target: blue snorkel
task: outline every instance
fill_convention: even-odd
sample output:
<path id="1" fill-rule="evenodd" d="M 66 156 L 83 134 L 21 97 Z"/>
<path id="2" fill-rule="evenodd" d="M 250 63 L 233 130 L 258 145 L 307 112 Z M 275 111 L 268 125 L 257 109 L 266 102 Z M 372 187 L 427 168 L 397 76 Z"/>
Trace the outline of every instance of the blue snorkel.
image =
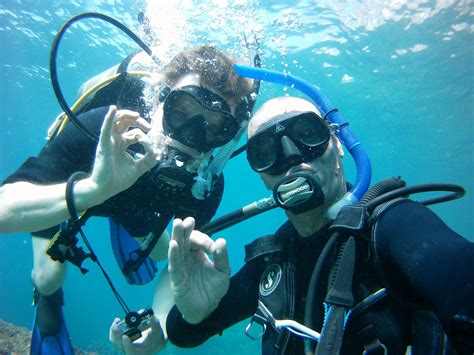
<path id="1" fill-rule="evenodd" d="M 265 69 L 234 64 L 234 69 L 239 76 L 271 82 L 295 88 L 299 90 L 311 98 L 323 115 L 323 118 L 339 126 L 336 133 L 339 139 L 349 152 L 353 158 L 356 166 L 356 180 L 351 190 L 339 201 L 328 210 L 327 215 L 329 218 L 334 219 L 342 206 L 357 203 L 362 197 L 369 187 L 371 179 L 371 163 L 365 150 L 357 137 L 335 107 L 330 102 L 326 96 L 315 86 L 304 80 L 295 76 Z"/>

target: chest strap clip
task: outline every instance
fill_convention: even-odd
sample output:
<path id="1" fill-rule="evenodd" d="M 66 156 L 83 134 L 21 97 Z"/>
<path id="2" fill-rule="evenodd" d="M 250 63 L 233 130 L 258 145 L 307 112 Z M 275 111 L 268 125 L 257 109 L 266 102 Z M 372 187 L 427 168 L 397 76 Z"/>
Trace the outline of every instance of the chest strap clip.
<path id="1" fill-rule="evenodd" d="M 364 349 L 363 355 L 384 355 L 388 354 L 388 350 L 387 350 L 386 346 L 377 339 L 373 342 L 368 344 L 364 344 Z"/>
<path id="2" fill-rule="evenodd" d="M 259 299 L 259 305 L 256 312 L 247 326 L 245 332 L 253 341 L 263 336 L 267 328 L 267 324 L 271 326 L 280 335 L 282 330 L 286 330 L 293 334 L 303 338 L 311 339 L 315 341 L 319 341 L 321 335 L 317 332 L 293 320 L 276 320 L 269 309 Z M 250 330 L 254 323 L 256 323 L 262 326 L 262 331 L 256 335 L 251 334 Z"/>

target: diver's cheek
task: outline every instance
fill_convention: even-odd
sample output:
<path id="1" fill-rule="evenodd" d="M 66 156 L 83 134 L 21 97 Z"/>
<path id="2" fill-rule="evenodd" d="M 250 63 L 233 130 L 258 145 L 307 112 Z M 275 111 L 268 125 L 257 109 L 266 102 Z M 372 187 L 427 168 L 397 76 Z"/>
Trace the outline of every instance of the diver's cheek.
<path id="1" fill-rule="evenodd" d="M 283 174 L 276 176 L 270 175 L 266 173 L 261 173 L 259 174 L 267 189 L 268 189 L 271 191 L 273 191 L 273 189 L 278 181 L 280 181 L 284 175 L 285 174 Z"/>
<path id="2" fill-rule="evenodd" d="M 343 170 L 341 165 L 334 162 L 331 163 L 319 168 L 321 169 L 318 171 L 322 184 L 322 189 L 326 198 L 326 203 L 331 204 L 338 200 L 341 196 L 340 195 L 345 192 L 345 182 Z"/>

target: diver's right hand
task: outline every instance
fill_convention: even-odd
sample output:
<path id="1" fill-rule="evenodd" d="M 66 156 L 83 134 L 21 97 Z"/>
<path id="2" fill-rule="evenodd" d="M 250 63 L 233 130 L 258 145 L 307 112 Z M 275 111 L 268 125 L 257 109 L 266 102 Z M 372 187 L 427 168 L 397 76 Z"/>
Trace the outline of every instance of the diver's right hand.
<path id="1" fill-rule="evenodd" d="M 126 335 L 122 333 L 118 326 L 120 319 L 116 317 L 110 328 L 109 335 L 109 340 L 119 349 L 123 351 L 127 355 L 144 355 L 153 354 L 162 350 L 166 346 L 167 340 L 160 325 L 160 323 L 157 317 L 153 316 L 150 321 L 151 327 L 143 331 L 141 337 L 134 342 Z"/>
<path id="2" fill-rule="evenodd" d="M 148 138 L 144 132 L 149 131 L 151 127 L 138 113 L 126 110 L 117 110 L 115 106 L 111 106 L 103 122 L 93 169 L 90 177 L 77 181 L 74 187 L 74 199 L 76 210 L 81 212 L 100 204 L 109 198 L 128 188 L 136 182 L 139 177 L 156 164 L 156 155 Z M 66 183 L 57 183 L 48 185 L 32 183 L 27 181 L 18 181 L 0 186 L 0 233 L 31 232 L 46 229 L 59 224 L 70 217 L 65 198 Z M 133 157 L 127 152 L 127 147 L 135 143 L 141 144 L 145 150 L 145 155 Z"/>
<path id="3" fill-rule="evenodd" d="M 227 292 L 230 280 L 230 267 L 225 239 L 220 238 L 215 241 L 205 234 L 194 229 L 195 222 L 193 218 L 189 217 L 183 221 L 179 219 L 174 220 L 171 239 L 169 244 L 168 259 L 168 267 L 171 289 L 173 293 L 175 303 L 186 321 L 195 324 L 206 318 L 218 305 L 221 299 Z M 213 255 L 213 260 L 209 258 L 208 254 Z"/>
<path id="4" fill-rule="evenodd" d="M 91 176 L 91 180 L 96 189 L 98 202 L 101 203 L 111 197 L 128 188 L 134 184 L 138 179 L 142 175 L 156 164 L 156 154 L 152 147 L 150 140 L 144 132 L 148 132 L 151 128 L 150 124 L 140 117 L 138 113 L 128 110 L 119 110 L 114 106 L 110 106 L 109 110 L 105 118 L 102 126 L 93 169 Z M 131 144 L 140 143 L 146 151 L 145 155 L 137 155 L 133 157 L 126 150 Z"/>

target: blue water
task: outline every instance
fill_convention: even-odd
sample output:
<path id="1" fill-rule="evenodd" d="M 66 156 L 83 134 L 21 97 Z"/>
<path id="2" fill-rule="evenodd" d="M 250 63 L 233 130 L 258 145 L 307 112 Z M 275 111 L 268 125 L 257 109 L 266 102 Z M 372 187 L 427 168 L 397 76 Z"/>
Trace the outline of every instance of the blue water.
<path id="1" fill-rule="evenodd" d="M 474 47 L 472 1 L 439 2 L 409 1 L 363 3 L 352 1 L 290 1 L 149 1 L 72 1 L 2 0 L 0 7 L 0 123 L 0 179 L 4 179 L 29 156 L 37 154 L 43 145 L 47 129 L 60 110 L 52 90 L 49 75 L 49 51 L 54 35 L 65 21 L 73 15 L 87 11 L 95 11 L 111 15 L 138 33 L 140 28 L 136 18 L 139 11 L 147 10 L 159 39 L 156 43 L 169 53 L 190 45 L 212 43 L 231 52 L 244 63 L 248 59 L 241 45 L 243 31 L 249 38 L 258 37 L 261 47 L 264 66 L 300 76 L 319 86 L 344 115 L 367 149 L 373 165 L 373 182 L 391 176 L 400 175 L 410 184 L 430 182 L 447 182 L 461 184 L 468 191 L 464 199 L 432 207 L 449 226 L 473 241 L 474 140 L 473 113 Z M 115 64 L 135 49 L 135 45 L 109 26 L 94 20 L 71 28 L 61 44 L 59 63 L 60 83 L 71 104 L 82 81 Z M 89 264 L 90 273 L 84 276 L 71 266 L 65 286 L 67 323 L 75 346 L 111 354 L 107 339 L 110 322 L 122 312 L 94 264 Z M 31 241 L 27 234 L 19 233 L 0 237 L 0 318 L 27 327 L 32 325 L 31 289 L 30 272 L 32 265 Z M 269 194 L 241 155 L 226 166 L 226 188 L 223 202 L 218 211 L 220 215 Z M 85 229 L 103 264 L 133 309 L 150 304 L 154 286 L 132 287 L 127 285 L 116 266 L 110 249 L 106 223 L 96 218 Z M 275 211 L 219 233 L 228 240 L 233 272 L 242 264 L 244 244 L 263 234 L 271 234 L 284 218 L 281 212 Z M 258 352 L 261 345 L 243 336 L 244 322 L 216 337 L 195 352 L 229 353 Z M 273 96 L 296 93 L 291 89 L 263 83 L 259 103 Z M 346 167 L 349 178 L 354 179 L 354 166 L 347 155 Z M 174 354 L 184 352 L 169 345 L 164 353 Z"/>

